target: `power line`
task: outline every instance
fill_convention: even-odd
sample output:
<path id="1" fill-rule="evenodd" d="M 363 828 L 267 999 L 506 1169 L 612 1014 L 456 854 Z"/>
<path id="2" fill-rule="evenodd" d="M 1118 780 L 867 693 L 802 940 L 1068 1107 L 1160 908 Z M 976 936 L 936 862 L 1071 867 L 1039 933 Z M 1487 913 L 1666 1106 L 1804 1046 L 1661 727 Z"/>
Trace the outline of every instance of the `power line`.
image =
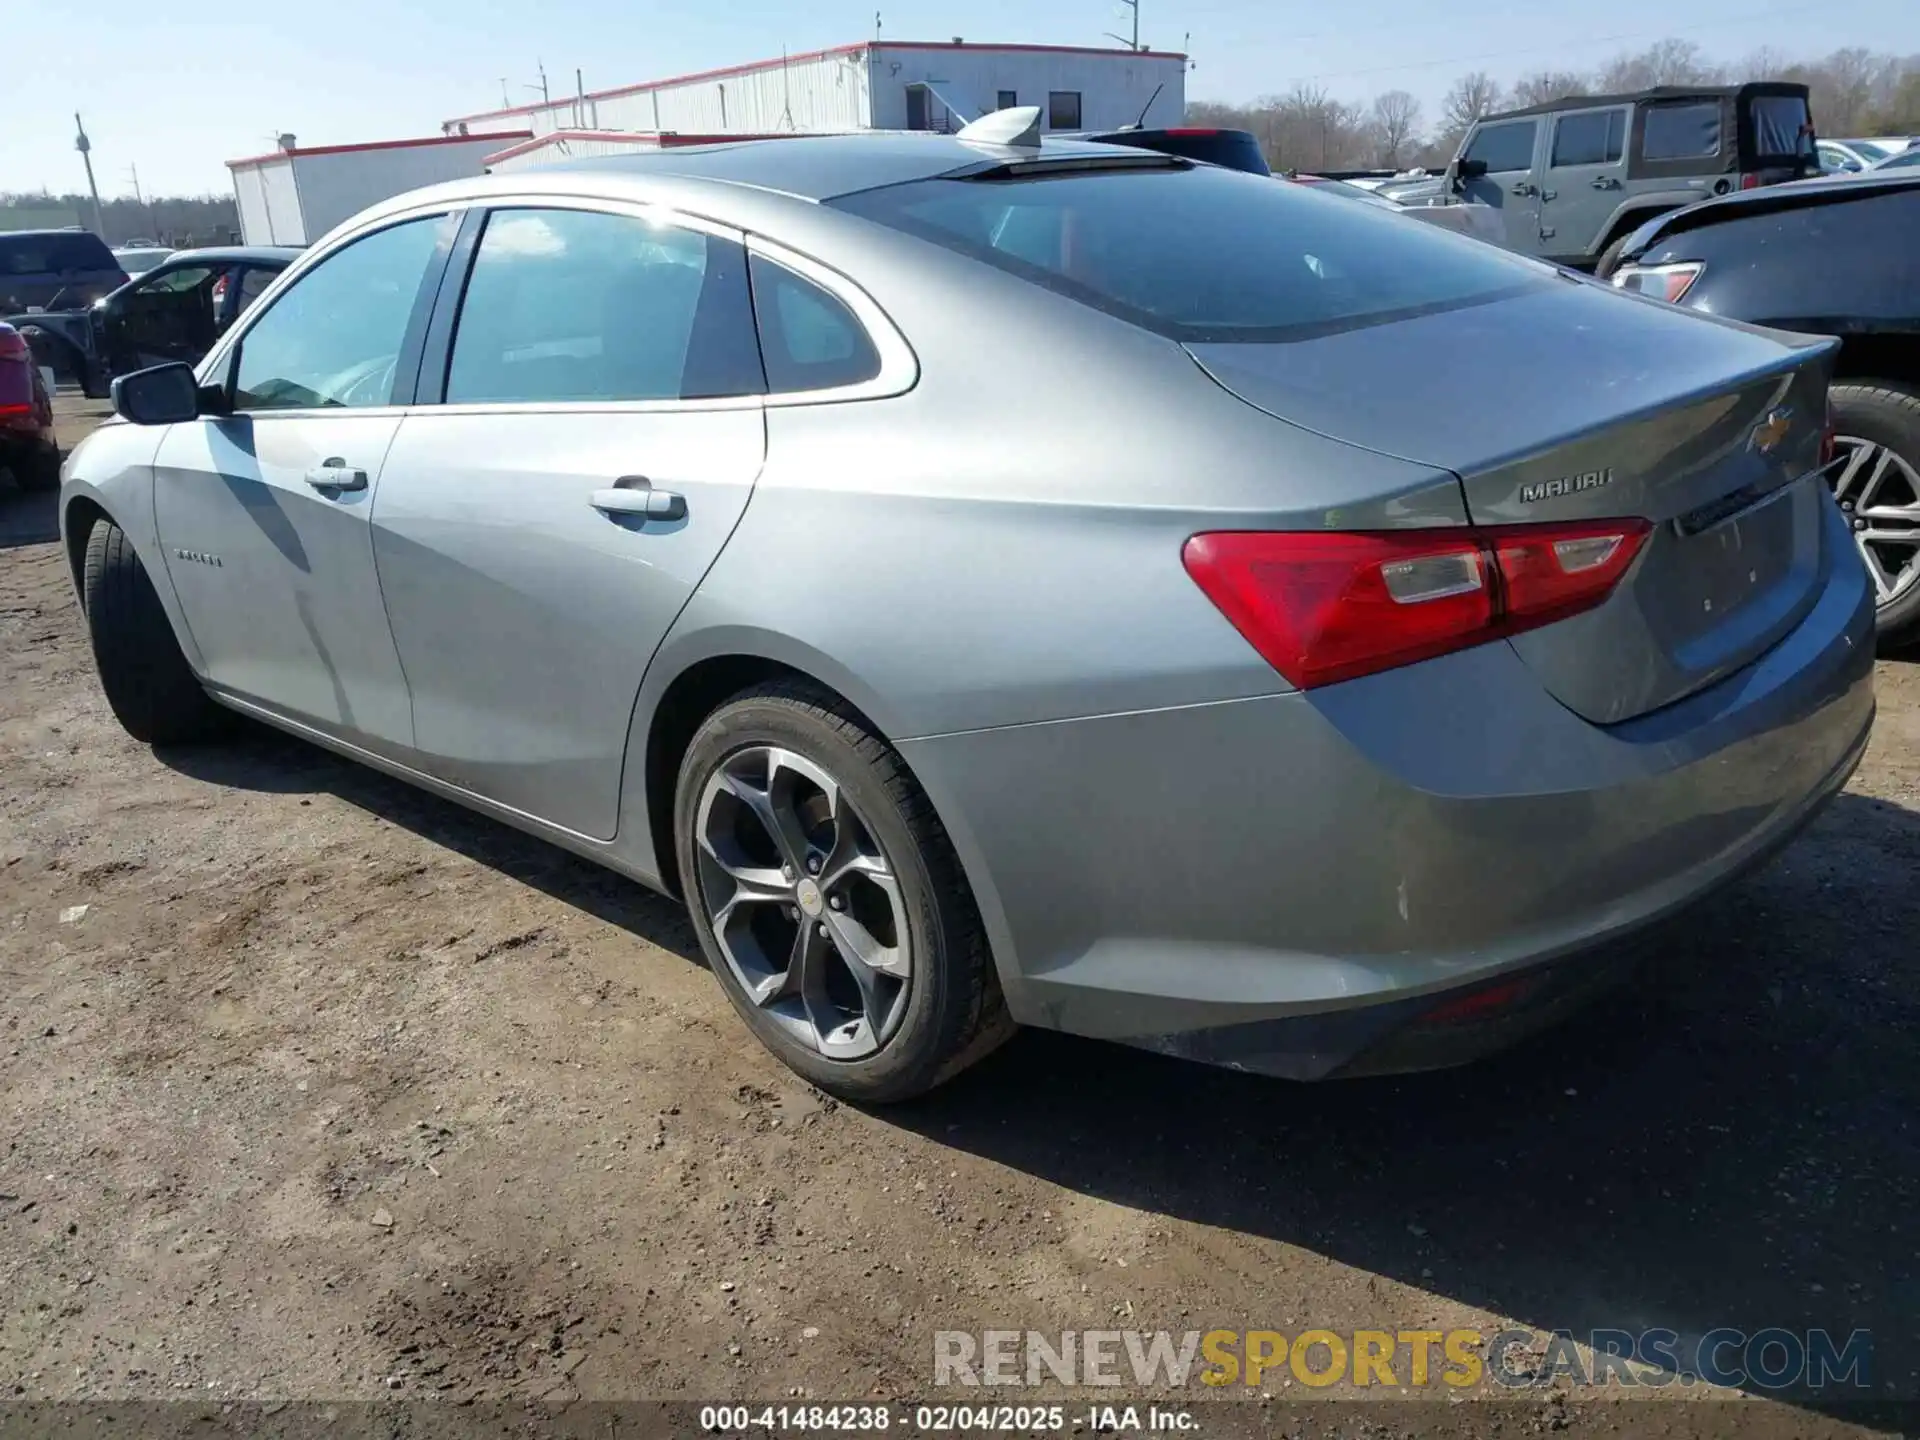
<path id="1" fill-rule="evenodd" d="M 1800 3 L 1767 11 L 1755 12 L 1682 26 L 1669 26 L 1658 29 L 1586 37 L 1519 49 L 1431 59 L 1396 65 L 1315 73 L 1291 77 L 1291 83 L 1390 73 L 1553 52 L 1560 53 L 1579 46 L 1604 44 L 1668 36 L 1736 24 L 1746 25 L 1753 22 L 1828 7 L 1810 3 Z"/>

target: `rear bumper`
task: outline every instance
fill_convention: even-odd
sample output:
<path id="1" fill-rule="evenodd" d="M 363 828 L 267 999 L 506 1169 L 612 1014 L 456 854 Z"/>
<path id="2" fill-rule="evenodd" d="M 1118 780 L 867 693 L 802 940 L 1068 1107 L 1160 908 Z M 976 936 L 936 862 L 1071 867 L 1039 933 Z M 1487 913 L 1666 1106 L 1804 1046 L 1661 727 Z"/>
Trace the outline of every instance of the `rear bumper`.
<path id="1" fill-rule="evenodd" d="M 1801 625 L 1753 665 L 1684 701 L 1622 725 L 1595 727 L 1554 702 L 1506 642 L 1313 692 L 925 738 L 901 746 L 946 820 L 981 905 L 1012 1014 L 1025 1023 L 1133 1043 L 1164 1052 L 1306 1079 L 1359 1068 L 1416 1068 L 1466 1058 L 1560 1014 L 1631 957 L 1634 934 L 1725 883 L 1785 845 L 1847 780 L 1863 752 L 1872 718 L 1872 595 L 1857 564 L 1837 564 Z M 1429 1037 L 1409 1031 L 1439 1004 L 1522 971 L 1531 975 L 1523 999 Z"/>

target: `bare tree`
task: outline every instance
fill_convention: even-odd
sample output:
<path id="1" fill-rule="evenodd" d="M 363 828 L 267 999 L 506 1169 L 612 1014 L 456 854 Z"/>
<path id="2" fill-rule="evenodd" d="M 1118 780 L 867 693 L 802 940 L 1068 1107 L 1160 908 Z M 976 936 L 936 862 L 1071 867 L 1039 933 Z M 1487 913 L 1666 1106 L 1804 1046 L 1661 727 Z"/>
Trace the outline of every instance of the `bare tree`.
<path id="1" fill-rule="evenodd" d="M 1696 43 L 1676 39 L 1664 39 L 1638 52 L 1623 53 L 1602 67 L 1597 78 L 1601 93 L 1625 93 L 1662 85 L 1680 85 L 1714 83 L 1723 78 L 1721 69 L 1705 61 Z"/>
<path id="2" fill-rule="evenodd" d="M 1577 72 L 1542 70 L 1523 77 L 1515 83 L 1509 98 L 1514 107 L 1538 105 L 1569 97 L 1592 93 L 1589 78 Z"/>
<path id="3" fill-rule="evenodd" d="M 1409 158 L 1420 126 L 1421 107 L 1417 98 L 1409 92 L 1397 89 L 1387 91 L 1374 98 L 1371 108 L 1371 127 L 1374 133 L 1374 159 L 1381 166 L 1398 170 Z"/>
<path id="4" fill-rule="evenodd" d="M 1500 88 L 1485 71 L 1476 71 L 1460 77 L 1442 99 L 1440 145 L 1450 153 L 1458 141 L 1475 122 L 1498 108 L 1501 98 Z"/>

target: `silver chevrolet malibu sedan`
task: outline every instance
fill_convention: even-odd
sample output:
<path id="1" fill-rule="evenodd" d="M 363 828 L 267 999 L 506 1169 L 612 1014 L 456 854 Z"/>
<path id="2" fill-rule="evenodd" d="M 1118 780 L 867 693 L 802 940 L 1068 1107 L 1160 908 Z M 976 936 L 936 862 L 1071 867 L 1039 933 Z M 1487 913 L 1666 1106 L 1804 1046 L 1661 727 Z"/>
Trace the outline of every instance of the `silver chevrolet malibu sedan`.
<path id="1" fill-rule="evenodd" d="M 1364 205 L 1163 155 L 1084 144 L 873 134 L 734 144 L 467 180 L 385 201 L 310 248 L 203 361 L 123 378 L 109 422 L 71 456 L 60 501 L 65 540 L 107 700 L 129 733 L 159 745 L 213 738 L 236 711 L 401 777 L 686 900 L 714 975 L 757 1038 L 809 1082 L 858 1101 L 914 1096 L 1029 1024 L 1299 1079 L 1460 1061 L 1553 1019 L 1639 957 L 1649 924 L 1722 885 L 1787 842 L 1850 775 L 1871 726 L 1872 591 L 1823 479 L 1830 344 L 1679 312 Z"/>

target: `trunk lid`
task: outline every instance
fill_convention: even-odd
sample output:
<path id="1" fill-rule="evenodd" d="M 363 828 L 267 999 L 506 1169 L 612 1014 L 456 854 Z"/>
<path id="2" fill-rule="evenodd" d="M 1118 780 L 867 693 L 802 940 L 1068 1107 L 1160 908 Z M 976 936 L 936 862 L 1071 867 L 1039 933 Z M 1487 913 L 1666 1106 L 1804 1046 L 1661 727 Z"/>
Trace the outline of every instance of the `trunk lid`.
<path id="1" fill-rule="evenodd" d="M 1482 304 L 1280 344 L 1195 344 L 1189 353 L 1224 388 L 1281 419 L 1351 444 L 1450 470 L 1460 478 L 1471 522 L 1491 525 L 1636 516 L 1655 522 L 1643 551 L 1609 599 L 1597 609 L 1509 640 L 1553 696 L 1596 724 L 1623 721 L 1681 698 L 1742 667 L 1782 638 L 1813 604 L 1827 564 L 1822 548 L 1825 489 L 1817 477 L 1832 341 L 1783 336 L 1711 321 L 1570 280 Z"/>

